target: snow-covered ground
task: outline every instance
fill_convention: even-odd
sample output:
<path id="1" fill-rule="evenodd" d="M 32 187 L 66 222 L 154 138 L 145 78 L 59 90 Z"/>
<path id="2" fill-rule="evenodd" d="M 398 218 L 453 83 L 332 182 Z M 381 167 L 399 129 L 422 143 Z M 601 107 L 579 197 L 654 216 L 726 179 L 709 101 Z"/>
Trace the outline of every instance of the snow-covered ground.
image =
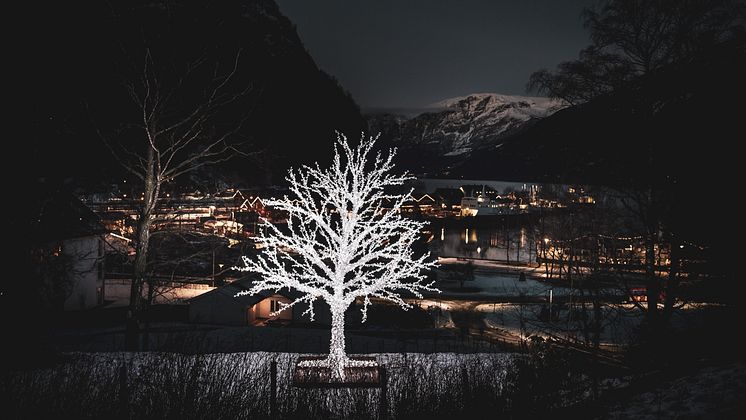
<path id="1" fill-rule="evenodd" d="M 40 369 L 5 372 L 0 377 L 0 390 L 5 398 L 3 409 L 8 418 L 231 418 L 267 418 L 270 413 L 272 360 L 277 363 L 276 418 L 377 418 L 384 409 L 388 418 L 463 416 L 481 418 L 511 417 L 511 397 L 525 398 L 513 384 L 519 377 L 512 375 L 518 356 L 510 354 L 398 353 L 372 354 L 386 370 L 386 392 L 379 388 L 297 388 L 291 382 L 298 353 L 252 352 L 191 355 L 168 353 L 67 353 L 62 362 Z M 740 418 L 746 386 L 746 363 L 732 362 L 703 368 L 675 379 L 652 384 L 649 378 L 635 379 L 627 377 L 604 380 L 603 393 L 611 398 L 596 414 L 598 418 L 621 419 Z M 564 407 L 569 401 L 552 403 L 546 406 Z M 532 407 L 521 406 L 524 411 Z"/>
<path id="2" fill-rule="evenodd" d="M 214 289 L 214 287 L 200 284 L 192 284 L 182 287 L 174 287 L 164 288 L 154 299 L 156 304 L 178 304 Z M 130 288 L 130 284 L 128 280 L 114 279 L 107 279 L 105 285 L 105 300 L 110 301 L 109 307 L 120 307 L 127 306 L 129 302 Z"/>
<path id="3" fill-rule="evenodd" d="M 585 338 L 578 322 L 567 322 L 567 309 L 553 308 L 555 321 L 551 323 L 543 322 L 538 319 L 542 306 L 537 304 L 528 305 L 512 304 L 481 304 L 475 309 L 485 314 L 484 323 L 487 328 L 505 332 L 524 339 L 530 336 L 539 336 L 544 338 L 557 337 L 581 341 Z M 631 306 L 622 305 L 612 307 L 604 305 L 603 310 L 605 318 L 600 337 L 600 344 L 608 346 L 622 345 L 629 342 L 630 337 L 642 320 L 642 315 L 639 310 Z"/>
<path id="4" fill-rule="evenodd" d="M 50 368 L 13 373 L 0 382 L 0 392 L 13 404 L 4 406 L 11 418 L 74 417 L 111 418 L 113 414 L 126 412 L 125 418 L 267 418 L 270 408 L 270 363 L 277 361 L 276 418 L 377 418 L 381 408 L 389 411 L 386 417 L 410 418 L 413 413 L 460 412 L 501 398 L 507 373 L 515 356 L 507 354 L 420 354 L 416 353 L 372 354 L 386 369 L 386 404 L 382 404 L 382 389 L 306 389 L 293 386 L 292 377 L 299 354 L 257 352 L 253 353 L 208 354 L 199 356 L 167 353 L 72 353 L 67 362 Z M 470 390 L 479 388 L 480 395 L 473 395 Z"/>
<path id="5" fill-rule="evenodd" d="M 635 419 L 644 420 L 651 419 L 728 419 L 743 418 L 743 410 L 746 405 L 743 398 L 746 393 L 746 364 L 741 362 L 721 366 L 704 368 L 694 373 L 659 385 L 648 391 L 633 395 L 629 400 L 619 402 L 608 411 L 602 418 L 607 419 Z"/>

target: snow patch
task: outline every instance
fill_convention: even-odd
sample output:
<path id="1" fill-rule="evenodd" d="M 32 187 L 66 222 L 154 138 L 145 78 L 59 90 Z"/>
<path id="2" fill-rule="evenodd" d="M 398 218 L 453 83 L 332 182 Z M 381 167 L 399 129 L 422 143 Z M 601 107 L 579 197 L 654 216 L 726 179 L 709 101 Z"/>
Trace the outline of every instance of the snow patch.
<path id="1" fill-rule="evenodd" d="M 456 150 L 454 150 L 443 155 L 446 156 L 455 156 L 460 155 L 471 152 L 471 147 L 463 147 Z"/>
<path id="2" fill-rule="evenodd" d="M 553 107 L 560 107 L 563 105 L 561 101 L 544 97 L 538 97 L 511 95 L 506 95 L 495 93 L 474 93 L 466 95 L 444 99 L 429 105 L 428 108 L 439 109 L 440 110 L 457 107 L 462 103 L 471 102 L 480 102 L 486 100 L 494 106 L 514 103 L 519 104 L 526 103 L 530 108 L 547 110 Z"/>

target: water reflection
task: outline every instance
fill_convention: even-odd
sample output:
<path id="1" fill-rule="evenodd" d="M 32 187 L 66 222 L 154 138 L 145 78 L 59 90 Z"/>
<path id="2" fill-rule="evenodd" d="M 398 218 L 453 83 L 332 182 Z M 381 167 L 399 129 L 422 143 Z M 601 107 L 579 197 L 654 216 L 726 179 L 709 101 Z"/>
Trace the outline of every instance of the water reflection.
<path id="1" fill-rule="evenodd" d="M 430 242 L 431 252 L 435 255 L 446 257 L 460 257 L 515 262 L 532 263 L 536 261 L 536 255 L 535 236 L 530 229 L 524 227 L 507 229 L 493 228 L 447 228 L 443 227 L 437 239 Z"/>

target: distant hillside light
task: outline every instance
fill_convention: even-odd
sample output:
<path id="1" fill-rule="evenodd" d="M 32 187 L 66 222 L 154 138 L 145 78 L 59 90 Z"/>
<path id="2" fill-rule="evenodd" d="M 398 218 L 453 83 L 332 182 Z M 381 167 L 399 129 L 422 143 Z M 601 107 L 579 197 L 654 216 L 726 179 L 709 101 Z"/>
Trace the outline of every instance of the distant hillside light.
<path id="1" fill-rule="evenodd" d="M 431 283 L 425 283 L 426 271 L 437 266 L 427 251 L 416 257 L 412 247 L 426 223 L 404 218 L 398 210 L 410 196 L 411 191 L 404 194 L 392 194 L 384 190 L 388 187 L 402 185 L 412 176 L 392 174 L 394 150 L 384 157 L 379 153 L 371 157 L 376 138 L 362 138 L 358 147 L 352 149 L 343 135 L 338 135 L 331 167 L 323 170 L 317 165 L 289 171 L 287 179 L 292 197 L 266 200 L 265 205 L 287 214 L 287 228 L 282 230 L 263 219 L 263 229 L 259 230 L 256 239 L 262 250 L 256 258 L 243 257 L 244 266 L 235 269 L 256 273 L 260 277 L 249 290 L 240 292 L 235 296 L 251 295 L 267 290 L 276 291 L 287 287 L 303 294 L 289 304 L 282 304 L 271 316 L 299 304 L 309 305 L 303 314 L 314 318 L 314 301 L 321 299 L 329 305 L 332 317 L 330 353 L 326 359 L 300 361 L 299 366 L 329 368 L 335 381 L 344 379 L 344 367 L 373 366 L 375 362 L 349 359 L 345 351 L 344 320 L 345 310 L 358 299 L 362 299 L 362 318 L 365 323 L 372 297 L 394 302 L 406 310 L 411 307 L 400 295 L 405 290 L 422 299 L 422 291 L 440 292 Z M 383 211 L 383 201 L 394 203 L 390 211 Z"/>

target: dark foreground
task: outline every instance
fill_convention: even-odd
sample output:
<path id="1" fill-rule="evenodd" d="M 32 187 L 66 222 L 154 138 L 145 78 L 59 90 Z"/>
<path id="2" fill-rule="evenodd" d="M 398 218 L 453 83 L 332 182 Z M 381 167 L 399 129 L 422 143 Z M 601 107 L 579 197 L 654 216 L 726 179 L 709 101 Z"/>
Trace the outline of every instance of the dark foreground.
<path id="1" fill-rule="evenodd" d="M 733 360 L 709 366 L 693 366 L 677 375 L 660 371 L 642 374 L 571 358 L 537 342 L 531 351 L 525 355 L 488 353 L 466 354 L 445 353 L 423 354 L 409 353 L 376 355 L 387 371 L 385 395 L 379 388 L 338 389 L 293 387 L 292 376 L 298 354 L 261 352 L 191 355 L 167 353 L 66 353 L 43 368 L 5 371 L 2 375 L 0 390 L 9 404 L 4 405 L 4 418 L 231 418 L 269 418 L 273 410 L 276 418 L 444 418 L 469 415 L 479 418 L 544 418 L 551 416 L 582 418 L 731 418 L 744 409 L 743 394 L 746 390 L 746 364 Z M 276 397 L 272 397 L 271 363 L 277 362 Z"/>

